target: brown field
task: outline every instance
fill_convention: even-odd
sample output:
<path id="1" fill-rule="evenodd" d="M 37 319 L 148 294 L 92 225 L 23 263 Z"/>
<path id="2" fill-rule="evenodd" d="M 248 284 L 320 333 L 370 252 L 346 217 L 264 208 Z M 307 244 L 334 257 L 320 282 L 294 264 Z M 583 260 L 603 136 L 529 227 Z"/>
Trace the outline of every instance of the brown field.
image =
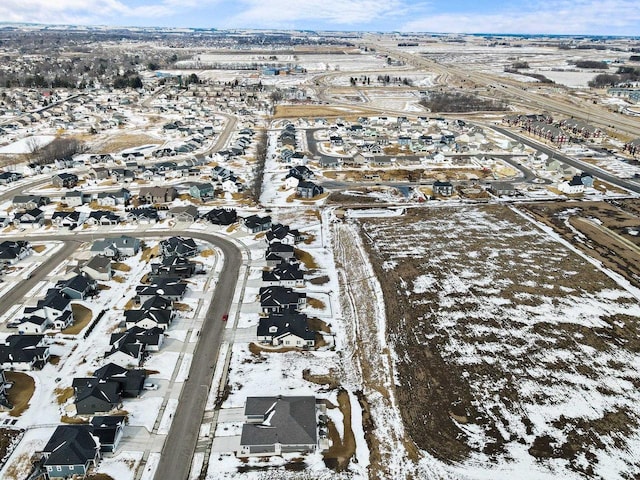
<path id="1" fill-rule="evenodd" d="M 107 139 L 99 146 L 95 153 L 104 154 L 111 153 L 130 148 L 151 144 L 160 144 L 163 142 L 157 138 L 142 134 L 129 134 L 123 133 Z"/>
<path id="2" fill-rule="evenodd" d="M 82 305 L 78 304 L 72 304 L 72 309 L 74 318 L 74 322 L 71 326 L 66 329 L 62 331 L 63 334 L 76 335 L 80 333 L 89 323 L 92 319 L 92 311 L 86 307 Z"/>
<path id="3" fill-rule="evenodd" d="M 33 378 L 25 373 L 19 372 L 14 372 L 6 371 L 5 374 L 8 381 L 13 382 L 13 386 L 8 390 L 7 397 L 13 407 L 9 414 L 14 417 L 19 417 L 29 407 L 29 403 L 35 390 L 35 383 Z"/>
<path id="4" fill-rule="evenodd" d="M 505 465 L 510 472 L 523 468 L 514 452 L 524 448 L 541 471 L 546 471 L 545 459 L 554 459 L 558 468 L 589 477 L 601 477 L 614 460 L 621 468 L 607 474 L 631 478 L 640 475 L 640 465 L 632 454 L 634 442 L 631 437 L 640 424 L 639 393 L 640 373 L 629 367 L 640 355 L 639 325 L 640 310 L 636 299 L 579 255 L 551 239 L 507 207 L 452 207 L 408 210 L 404 217 L 361 219 L 362 238 L 384 295 L 387 336 L 396 353 L 395 371 L 400 384 L 394 389 L 405 430 L 420 449 L 448 464 L 463 465 L 471 459 L 474 467 Z M 629 221 L 623 213 L 601 206 L 610 213 L 611 227 Z M 361 365 L 365 379 L 376 375 Z M 616 389 L 617 382 L 628 382 L 629 389 Z M 581 206 L 572 202 L 562 208 Z M 367 363 L 377 364 L 371 354 Z"/>
<path id="5" fill-rule="evenodd" d="M 640 286 L 640 237 L 626 234 L 625 227 L 640 227 L 640 203 L 637 199 L 607 202 L 584 202 L 568 204 L 564 202 L 548 202 L 522 205 L 523 209 L 531 214 L 538 220 L 550 226 L 566 239 L 589 255 L 603 262 L 607 267 L 620 274 L 636 286 Z"/>
<path id="6" fill-rule="evenodd" d="M 343 416 L 344 437 L 342 439 L 332 421 L 328 421 L 328 429 L 332 444 L 328 451 L 323 452 L 324 461 L 327 466 L 338 472 L 343 471 L 347 469 L 351 458 L 354 456 L 356 449 L 355 437 L 351 427 L 351 405 L 348 393 L 344 390 L 340 390 L 338 394 L 338 401 L 340 410 Z"/>
<path id="7" fill-rule="evenodd" d="M 312 105 L 277 105 L 274 118 L 290 118 L 313 117 L 339 117 L 347 119 L 353 118 L 355 120 L 358 116 L 375 114 L 374 112 L 365 108 L 351 107 L 347 110 L 345 108 L 328 106 Z"/>

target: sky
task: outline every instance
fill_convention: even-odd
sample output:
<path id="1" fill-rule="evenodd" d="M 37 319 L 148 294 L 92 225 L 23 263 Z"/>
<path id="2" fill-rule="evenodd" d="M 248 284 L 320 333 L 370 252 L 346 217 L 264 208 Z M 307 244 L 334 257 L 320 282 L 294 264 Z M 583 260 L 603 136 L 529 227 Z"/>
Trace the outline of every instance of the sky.
<path id="1" fill-rule="evenodd" d="M 637 0 L 559 0 L 543 2 L 527 0 L 453 0 L 447 1 L 431 0 L 0 0 L 0 21 L 58 24 L 129 26 L 188 27 L 226 29 L 233 28 L 362 31 L 379 31 L 465 33 L 566 34 L 591 35 L 621 35 L 640 36 L 640 8 Z"/>

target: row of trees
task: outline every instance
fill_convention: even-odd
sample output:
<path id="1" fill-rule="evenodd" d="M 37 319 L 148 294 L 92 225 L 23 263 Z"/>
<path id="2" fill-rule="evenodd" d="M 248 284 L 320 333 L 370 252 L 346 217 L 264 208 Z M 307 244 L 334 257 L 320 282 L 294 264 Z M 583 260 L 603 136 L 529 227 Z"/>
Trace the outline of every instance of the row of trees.
<path id="1" fill-rule="evenodd" d="M 640 81 L 640 69 L 632 67 L 622 66 L 618 68 L 615 74 L 599 74 L 587 84 L 593 88 L 600 88 L 622 84 L 636 82 Z"/>
<path id="2" fill-rule="evenodd" d="M 432 92 L 428 98 L 422 100 L 420 104 L 428 108 L 433 112 L 449 112 L 454 113 L 480 111 L 506 111 L 507 105 L 503 102 L 491 99 L 485 99 L 471 94 L 459 93 Z"/>
<path id="3" fill-rule="evenodd" d="M 74 154 L 85 152 L 85 147 L 83 143 L 75 139 L 67 137 L 56 137 L 53 141 L 46 145 L 40 146 L 36 139 L 32 138 L 27 145 L 30 151 L 31 162 L 40 165 L 52 164 L 56 159 L 71 158 Z"/>

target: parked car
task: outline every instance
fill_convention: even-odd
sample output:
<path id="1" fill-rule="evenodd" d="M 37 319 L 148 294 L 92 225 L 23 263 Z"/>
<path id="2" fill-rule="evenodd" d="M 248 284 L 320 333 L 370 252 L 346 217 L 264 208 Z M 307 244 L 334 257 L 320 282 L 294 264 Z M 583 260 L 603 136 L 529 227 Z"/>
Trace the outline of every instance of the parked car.
<path id="1" fill-rule="evenodd" d="M 156 390 L 158 389 L 158 385 L 150 382 L 145 382 L 143 388 L 146 390 Z"/>
<path id="2" fill-rule="evenodd" d="M 222 321 L 226 322 L 228 319 L 228 313 L 225 313 L 222 317 Z"/>

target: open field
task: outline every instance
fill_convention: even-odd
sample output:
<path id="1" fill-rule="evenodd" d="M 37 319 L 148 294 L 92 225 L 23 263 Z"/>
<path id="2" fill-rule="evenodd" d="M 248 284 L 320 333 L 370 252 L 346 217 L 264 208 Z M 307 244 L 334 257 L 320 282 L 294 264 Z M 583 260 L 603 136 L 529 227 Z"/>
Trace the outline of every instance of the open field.
<path id="1" fill-rule="evenodd" d="M 637 200 L 621 200 L 610 202 L 584 202 L 578 203 L 548 202 L 522 205 L 523 208 L 537 219 L 552 227 L 561 235 L 591 256 L 597 259 L 609 268 L 625 277 L 636 287 L 640 287 L 640 237 L 627 234 L 626 227 L 640 227 L 640 205 Z"/>
<path id="2" fill-rule="evenodd" d="M 640 473 L 640 391 L 640 346 L 637 322 L 640 312 L 637 299 L 582 257 L 545 234 L 507 207 L 449 207 L 409 210 L 405 216 L 361 219 L 359 225 L 385 299 L 387 336 L 394 351 L 397 399 L 405 429 L 424 455 L 441 459 L 455 478 L 511 478 L 516 471 L 519 478 L 637 478 Z"/>
<path id="3" fill-rule="evenodd" d="M 355 120 L 358 116 L 365 115 L 371 115 L 375 113 L 365 108 L 351 107 L 347 108 L 343 107 L 338 107 L 314 105 L 277 105 L 274 118 L 286 118 L 309 117 L 339 117 L 349 119 L 353 118 Z"/>

